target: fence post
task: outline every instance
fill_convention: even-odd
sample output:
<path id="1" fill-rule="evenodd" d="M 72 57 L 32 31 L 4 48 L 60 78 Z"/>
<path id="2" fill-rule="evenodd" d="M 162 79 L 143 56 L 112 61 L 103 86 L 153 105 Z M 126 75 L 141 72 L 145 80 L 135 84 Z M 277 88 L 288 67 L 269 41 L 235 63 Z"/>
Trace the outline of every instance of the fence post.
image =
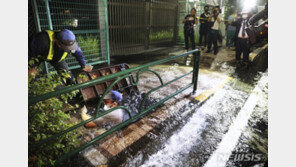
<path id="1" fill-rule="evenodd" d="M 105 21 L 105 33 L 106 31 L 105 35 L 106 39 L 105 38 L 106 42 L 105 40 L 106 44 L 107 58 L 108 67 L 109 65 L 110 67 L 110 54 L 109 39 L 109 30 L 108 15 L 108 5 L 107 0 L 104 0 L 104 5 Z"/>
<path id="2" fill-rule="evenodd" d="M 177 42 L 178 28 L 178 21 L 179 17 L 178 12 L 178 4 L 177 2 L 175 9 L 175 17 L 174 24 L 173 41 L 175 45 Z"/>
<path id="3" fill-rule="evenodd" d="M 200 51 L 193 53 L 194 57 L 193 68 L 193 75 L 192 79 L 193 87 L 193 94 L 195 94 L 197 89 L 198 76 L 199 70 L 199 63 L 200 55 Z"/>
<path id="4" fill-rule="evenodd" d="M 49 0 L 42 0 L 45 2 L 46 10 L 47 18 L 48 20 L 49 30 L 53 30 L 53 27 L 51 17 L 49 4 Z M 45 68 L 47 75 L 49 72 L 49 70 L 47 62 L 44 62 Z"/>
<path id="5" fill-rule="evenodd" d="M 150 40 L 149 36 L 150 37 L 151 21 L 151 3 L 153 3 L 149 0 L 147 1 L 145 1 L 145 10 L 144 14 L 145 24 L 146 25 L 145 28 L 145 38 L 144 47 L 145 49 L 149 49 Z"/>
<path id="6" fill-rule="evenodd" d="M 41 32 L 41 30 L 39 16 L 37 5 L 36 0 L 32 0 L 33 4 L 33 11 L 34 15 L 33 13 L 34 16 L 36 28 L 38 32 Z"/>
<path id="7" fill-rule="evenodd" d="M 49 1 L 48 3 L 49 0 L 44 0 L 46 8 L 46 12 L 49 26 L 49 30 L 53 30 L 53 27 L 51 17 L 49 5 Z"/>

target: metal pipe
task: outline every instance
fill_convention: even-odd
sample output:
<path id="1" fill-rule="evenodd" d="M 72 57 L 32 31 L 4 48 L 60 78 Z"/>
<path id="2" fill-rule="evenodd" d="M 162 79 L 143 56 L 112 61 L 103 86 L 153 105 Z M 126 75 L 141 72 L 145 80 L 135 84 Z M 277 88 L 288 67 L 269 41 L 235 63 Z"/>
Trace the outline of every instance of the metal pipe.
<path id="1" fill-rule="evenodd" d="M 104 6 L 105 14 L 105 28 L 106 34 L 105 32 L 106 38 L 106 44 L 107 56 L 107 60 L 109 66 L 110 64 L 110 58 L 109 43 L 109 28 L 108 17 L 107 6 L 108 8 L 107 4 L 107 0 L 104 0 L 104 2 L 105 8 Z"/>
<path id="2" fill-rule="evenodd" d="M 192 73 L 194 71 L 191 71 L 174 79 L 162 85 L 150 90 L 150 91 L 146 93 L 140 104 L 140 112 L 141 112 L 145 102 L 149 95 L 153 92 L 168 85 L 169 84 L 170 84 L 188 75 Z"/>
<path id="3" fill-rule="evenodd" d="M 150 69 L 141 69 L 143 70 L 139 70 L 137 73 L 136 80 L 136 82 L 132 84 L 137 85 L 139 80 L 139 77 L 140 73 L 147 71 L 154 73 L 158 78 L 161 84 L 162 85 L 163 85 L 163 81 L 159 74 L 157 72 Z M 132 83 L 132 80 L 131 81 Z"/>
<path id="4" fill-rule="evenodd" d="M 195 53 L 192 55 L 194 55 L 194 59 L 193 72 L 193 80 L 192 82 L 194 86 L 193 87 L 193 93 L 194 95 L 197 89 L 198 76 L 199 68 L 199 64 L 200 60 L 199 62 L 200 56 L 200 52 Z"/>
<path id="5" fill-rule="evenodd" d="M 53 27 L 51 17 L 49 5 L 49 1 L 48 3 L 49 0 L 43 0 L 45 3 L 47 16 L 48 20 L 49 28 L 51 30 L 53 30 Z"/>
<path id="6" fill-rule="evenodd" d="M 53 27 L 51 17 L 49 5 L 49 1 L 48 3 L 49 0 L 43 0 L 45 3 L 47 18 L 48 20 L 49 30 L 53 30 Z M 49 70 L 47 62 L 44 62 L 46 73 L 49 74 Z"/>
<path id="7" fill-rule="evenodd" d="M 37 6 L 36 0 L 32 0 L 33 2 L 35 17 L 37 19 L 35 19 L 37 23 L 37 26 L 38 32 L 41 32 L 40 20 L 39 19 L 39 14 Z"/>

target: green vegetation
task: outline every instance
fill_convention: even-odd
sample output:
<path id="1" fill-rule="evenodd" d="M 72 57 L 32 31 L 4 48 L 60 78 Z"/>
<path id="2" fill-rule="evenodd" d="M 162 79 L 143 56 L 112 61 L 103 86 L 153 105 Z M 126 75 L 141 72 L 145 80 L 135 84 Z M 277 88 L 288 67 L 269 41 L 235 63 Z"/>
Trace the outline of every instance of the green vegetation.
<path id="1" fill-rule="evenodd" d="M 78 35 L 76 39 L 80 47 L 83 52 L 86 59 L 87 60 L 89 60 L 88 56 L 89 57 L 97 57 L 99 54 L 99 50 L 100 46 L 99 45 L 99 41 L 97 35 L 92 35 L 86 34 L 88 35 Z"/>
<path id="2" fill-rule="evenodd" d="M 224 14 L 225 18 L 227 18 L 236 11 L 234 10 L 237 9 L 237 0 L 226 0 L 224 3 L 225 9 Z"/>
<path id="3" fill-rule="evenodd" d="M 74 97 L 78 91 L 74 91 L 68 94 L 65 94 L 58 98 L 53 98 L 43 101 L 41 101 L 33 105 L 30 105 L 28 109 L 28 140 L 29 146 L 39 141 L 47 138 L 72 126 L 74 126 L 70 122 L 70 114 L 63 112 L 63 106 L 65 105 L 73 107 L 66 102 L 70 99 Z M 76 131 L 72 131 L 64 135 L 49 143 L 45 144 L 34 150 L 29 147 L 29 166 L 52 166 L 56 160 L 64 153 L 68 152 L 78 145 L 78 139 L 77 139 L 80 134 Z M 35 79 L 35 75 L 29 75 L 28 95 L 31 97 L 41 95 L 53 91 L 58 86 L 62 85 L 61 78 L 59 75 L 51 73 L 51 75 L 44 75 Z"/>
<path id="4" fill-rule="evenodd" d="M 177 38 L 179 42 L 184 42 L 185 38 L 184 40 L 184 32 L 183 27 L 180 26 L 178 31 L 178 35 Z"/>
<path id="5" fill-rule="evenodd" d="M 153 42 L 157 42 L 159 41 L 173 39 L 173 29 L 169 29 L 171 30 L 154 31 L 151 31 L 149 38 L 150 41 Z"/>

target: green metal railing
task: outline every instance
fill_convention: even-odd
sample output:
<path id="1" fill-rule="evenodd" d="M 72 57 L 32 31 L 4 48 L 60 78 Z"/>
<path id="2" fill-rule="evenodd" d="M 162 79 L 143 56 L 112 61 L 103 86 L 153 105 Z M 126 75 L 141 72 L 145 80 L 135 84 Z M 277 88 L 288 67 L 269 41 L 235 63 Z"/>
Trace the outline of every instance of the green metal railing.
<path id="1" fill-rule="evenodd" d="M 36 103 L 50 98 L 59 96 L 63 94 L 71 92 L 75 90 L 84 88 L 98 84 L 103 82 L 112 80 L 116 79 L 106 90 L 99 100 L 94 117 L 73 126 L 59 133 L 38 142 L 28 147 L 32 150 L 34 150 L 44 144 L 84 125 L 115 110 L 120 109 L 127 111 L 130 117 L 129 119 L 113 127 L 107 131 L 84 144 L 60 157 L 55 164 L 58 164 L 63 161 L 69 158 L 80 151 L 88 147 L 107 136 L 123 127 L 124 127 L 143 116 L 151 110 L 155 108 L 176 95 L 192 86 L 193 86 L 193 93 L 195 93 L 197 86 L 199 66 L 200 51 L 197 49 L 182 54 L 173 56 L 128 69 L 117 73 L 112 74 L 79 84 L 71 86 L 66 87 L 62 89 L 44 94 L 36 97 L 29 97 L 29 106 Z M 146 94 L 141 102 L 140 106 L 140 110 L 138 114 L 132 117 L 129 110 L 123 106 L 119 106 L 108 110 L 101 113 L 99 113 L 100 107 L 106 94 L 110 91 L 115 84 L 124 78 L 128 77 L 132 85 L 137 85 L 139 81 L 139 75 L 144 71 L 152 72 L 157 76 L 160 81 L 161 85 L 152 89 Z M 193 66 L 193 70 L 174 79 L 168 82 L 164 83 L 160 75 L 156 72 L 148 68 L 157 65 L 189 55 L 190 54 L 194 54 Z M 182 78 L 191 74 L 192 72 L 192 82 L 186 86 L 168 96 L 147 108 L 143 108 L 145 101 L 151 93 L 156 91 Z M 136 72 L 136 81 L 133 81 L 132 77 L 131 72 Z"/>

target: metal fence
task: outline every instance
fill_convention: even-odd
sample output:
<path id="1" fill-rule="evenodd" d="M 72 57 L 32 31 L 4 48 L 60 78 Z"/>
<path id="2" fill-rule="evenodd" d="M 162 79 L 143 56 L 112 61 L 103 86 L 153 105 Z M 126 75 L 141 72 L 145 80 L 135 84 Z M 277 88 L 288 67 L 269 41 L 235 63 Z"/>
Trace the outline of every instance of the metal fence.
<path id="1" fill-rule="evenodd" d="M 48 30 L 52 30 L 69 29 L 73 31 L 77 38 L 77 41 L 83 52 L 85 57 L 86 63 L 91 65 L 95 64 L 106 63 L 110 64 L 109 53 L 108 33 L 107 4 L 106 0 L 37 0 L 31 0 L 30 4 L 34 15 L 35 20 L 35 25 L 37 25 L 37 31 Z M 70 69 L 74 69 L 80 67 L 78 63 L 73 56 L 67 56 L 66 61 L 68 64 Z M 47 63 L 45 64 L 47 72 L 54 69 L 51 65 Z M 30 17 L 33 17 L 29 15 L 29 21 L 31 21 Z M 33 31 L 30 28 L 29 31 Z"/>
<path id="2" fill-rule="evenodd" d="M 108 16 L 109 20 L 110 42 L 110 51 L 112 55 L 124 54 L 128 54 L 138 52 L 151 48 L 160 44 L 166 43 L 170 42 L 174 44 L 176 33 L 177 0 L 108 0 Z"/>
<path id="3" fill-rule="evenodd" d="M 41 140 L 34 144 L 29 146 L 30 150 L 40 149 L 42 145 L 47 144 L 51 141 L 60 137 L 61 136 L 82 126 L 117 109 L 122 109 L 128 112 L 130 117 L 129 119 L 123 122 L 118 124 L 100 135 L 97 136 L 91 140 L 75 149 L 67 153 L 63 153 L 55 163 L 56 164 L 68 159 L 80 151 L 92 145 L 97 141 L 102 139 L 116 131 L 126 126 L 136 120 L 142 117 L 150 111 L 185 90 L 193 86 L 193 90 L 194 94 L 197 89 L 199 66 L 200 53 L 197 49 L 182 54 L 169 57 L 142 65 L 122 71 L 108 75 L 89 81 L 71 86 L 66 87 L 53 92 L 46 93 L 42 95 L 34 97 L 29 97 L 28 105 L 32 105 L 40 101 L 46 100 L 67 93 L 80 89 L 85 88 L 101 83 L 112 80 L 113 81 L 108 87 L 102 95 L 98 101 L 95 116 L 87 120 L 77 124 L 57 134 L 50 134 L 53 135 L 45 139 Z M 113 87 L 116 83 L 120 81 L 124 78 L 129 78 L 129 82 L 133 85 L 137 85 L 139 82 L 139 77 L 140 73 L 149 71 L 147 72 L 153 72 L 160 81 L 160 86 L 154 88 L 147 92 L 140 103 L 140 110 L 137 115 L 131 116 L 130 111 L 126 107 L 122 106 L 118 106 L 103 112 L 99 111 L 102 103 L 105 96 Z M 171 61 L 188 55 L 193 53 L 194 57 L 193 70 L 183 75 L 179 76 L 172 80 L 164 83 L 160 75 L 156 72 L 150 69 L 150 67 Z M 192 82 L 173 93 L 169 95 L 163 99 L 155 103 L 147 108 L 144 108 L 144 104 L 146 100 L 150 95 L 152 93 L 180 79 L 188 75 L 192 75 Z M 136 73 L 136 81 L 134 81 L 131 75 L 132 71 Z"/>
<path id="4" fill-rule="evenodd" d="M 192 7 L 196 7 L 198 17 L 203 10 L 203 6 L 206 1 L 189 2 L 189 0 L 75 0 L 71 1 L 65 0 L 30 0 L 31 6 L 29 4 L 29 36 L 32 32 L 50 29 L 58 29 L 67 28 L 74 31 L 78 38 L 78 41 L 85 55 L 88 64 L 96 64 L 109 62 L 108 39 L 110 44 L 110 55 L 126 55 L 144 51 L 145 50 L 164 45 L 171 46 L 176 43 L 184 43 L 183 26 L 182 20 Z M 71 69 L 80 67 L 73 57 L 69 56 L 66 59 Z M 48 69 L 53 69 L 47 63 Z M 32 22 L 34 22 L 36 26 L 33 26 Z M 198 25 L 195 30 L 198 31 Z M 198 38 L 198 32 L 195 37 Z M 34 17 L 31 16 L 33 12 Z"/>

